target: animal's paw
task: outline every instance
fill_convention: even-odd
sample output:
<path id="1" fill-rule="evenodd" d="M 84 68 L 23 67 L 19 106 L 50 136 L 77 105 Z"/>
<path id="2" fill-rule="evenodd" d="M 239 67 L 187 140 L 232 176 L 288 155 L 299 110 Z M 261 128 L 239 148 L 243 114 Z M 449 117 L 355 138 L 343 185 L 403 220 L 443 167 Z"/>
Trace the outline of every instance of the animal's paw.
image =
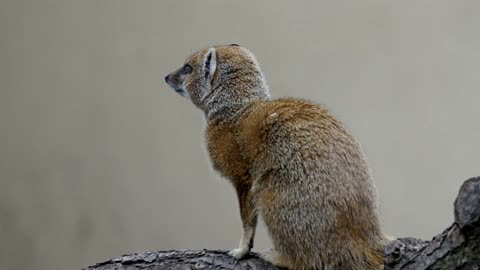
<path id="1" fill-rule="evenodd" d="M 280 254 L 277 250 L 273 249 L 270 249 L 259 253 L 261 258 L 266 261 L 271 263 L 273 265 L 281 268 L 285 268 L 289 269 L 293 268 L 291 263 L 288 262 L 290 261 Z"/>
<path id="2" fill-rule="evenodd" d="M 245 257 L 250 251 L 248 248 L 239 248 L 231 250 L 228 254 L 233 257 L 239 260 Z"/>

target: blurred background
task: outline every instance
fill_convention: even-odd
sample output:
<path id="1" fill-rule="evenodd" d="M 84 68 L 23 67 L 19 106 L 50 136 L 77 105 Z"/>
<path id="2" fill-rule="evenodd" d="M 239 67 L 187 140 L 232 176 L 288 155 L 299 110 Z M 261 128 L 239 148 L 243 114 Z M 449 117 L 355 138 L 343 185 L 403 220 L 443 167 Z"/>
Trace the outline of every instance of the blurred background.
<path id="1" fill-rule="evenodd" d="M 0 269 L 77 269 L 120 254 L 149 250 L 190 249 L 228 249 L 236 247 L 242 233 L 234 190 L 211 169 L 203 144 L 204 119 L 201 112 L 171 90 L 163 81 L 164 76 L 181 65 L 188 53 L 214 44 L 237 43 L 252 50 L 262 65 L 274 97 L 293 96 L 308 98 L 327 106 L 345 123 L 362 144 L 371 165 L 379 193 L 382 217 L 386 231 L 397 237 L 410 236 L 429 239 L 453 222 L 453 201 L 462 182 L 470 177 L 480 175 L 479 159 L 480 155 L 480 66 L 479 1 L 170 1 L 133 1 L 121 0 L 47 1 L 2 0 L 0 6 Z M 264 229 L 260 226 L 255 249 L 262 250 L 270 245 Z"/>

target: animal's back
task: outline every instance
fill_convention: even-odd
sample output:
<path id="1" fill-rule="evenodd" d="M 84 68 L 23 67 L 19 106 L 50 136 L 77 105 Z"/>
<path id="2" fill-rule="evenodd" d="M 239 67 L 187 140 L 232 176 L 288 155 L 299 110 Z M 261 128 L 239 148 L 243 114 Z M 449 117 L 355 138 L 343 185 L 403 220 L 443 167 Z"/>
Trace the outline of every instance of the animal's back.
<path id="1" fill-rule="evenodd" d="M 382 269 L 383 261 L 383 249 L 385 242 L 378 218 L 375 192 L 366 161 L 357 142 L 342 125 L 327 110 L 316 104 L 301 99 L 286 98 L 277 100 L 253 102 L 240 123 L 238 139 L 243 154 L 248 162 L 253 179 L 253 189 L 257 206 L 264 219 L 275 246 L 294 269 Z"/>

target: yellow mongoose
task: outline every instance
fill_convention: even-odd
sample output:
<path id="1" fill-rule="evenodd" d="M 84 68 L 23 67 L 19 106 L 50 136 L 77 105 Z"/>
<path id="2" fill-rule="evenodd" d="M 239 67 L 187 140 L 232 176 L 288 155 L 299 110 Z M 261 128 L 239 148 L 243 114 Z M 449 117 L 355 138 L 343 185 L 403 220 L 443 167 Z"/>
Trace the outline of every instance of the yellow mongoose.
<path id="1" fill-rule="evenodd" d="M 383 269 L 383 249 L 387 242 L 379 221 L 376 194 L 367 163 L 357 141 L 348 132 L 325 108 L 306 100 L 291 98 L 271 99 L 264 76 L 254 55 L 245 48 L 234 44 L 226 46 L 216 46 L 198 51 L 189 56 L 183 66 L 165 77 L 165 81 L 178 93 L 188 98 L 205 113 L 207 123 L 206 134 L 207 148 L 214 168 L 231 181 L 237 192 L 243 229 L 243 233 L 239 247 L 229 253 L 239 260 L 249 253 L 252 247 L 258 213 L 262 215 L 273 243 L 273 248 L 261 254 L 262 258 L 277 266 L 295 269 Z"/>

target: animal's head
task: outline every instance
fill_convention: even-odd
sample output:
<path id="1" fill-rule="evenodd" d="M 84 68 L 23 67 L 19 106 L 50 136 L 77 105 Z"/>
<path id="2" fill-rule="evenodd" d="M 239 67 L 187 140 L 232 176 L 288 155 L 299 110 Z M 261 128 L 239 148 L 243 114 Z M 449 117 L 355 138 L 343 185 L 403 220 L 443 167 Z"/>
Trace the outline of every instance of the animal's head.
<path id="1" fill-rule="evenodd" d="M 188 98 L 198 107 L 203 110 L 208 110 L 209 104 L 220 101 L 225 102 L 229 99 L 233 102 L 237 102 L 238 99 L 247 99 L 253 96 L 262 96 L 269 97 L 268 89 L 265 82 L 263 74 L 253 54 L 246 49 L 235 44 L 223 46 L 216 46 L 198 51 L 189 56 L 181 67 L 166 76 L 165 81 L 170 86 L 179 94 L 184 97 Z"/>

